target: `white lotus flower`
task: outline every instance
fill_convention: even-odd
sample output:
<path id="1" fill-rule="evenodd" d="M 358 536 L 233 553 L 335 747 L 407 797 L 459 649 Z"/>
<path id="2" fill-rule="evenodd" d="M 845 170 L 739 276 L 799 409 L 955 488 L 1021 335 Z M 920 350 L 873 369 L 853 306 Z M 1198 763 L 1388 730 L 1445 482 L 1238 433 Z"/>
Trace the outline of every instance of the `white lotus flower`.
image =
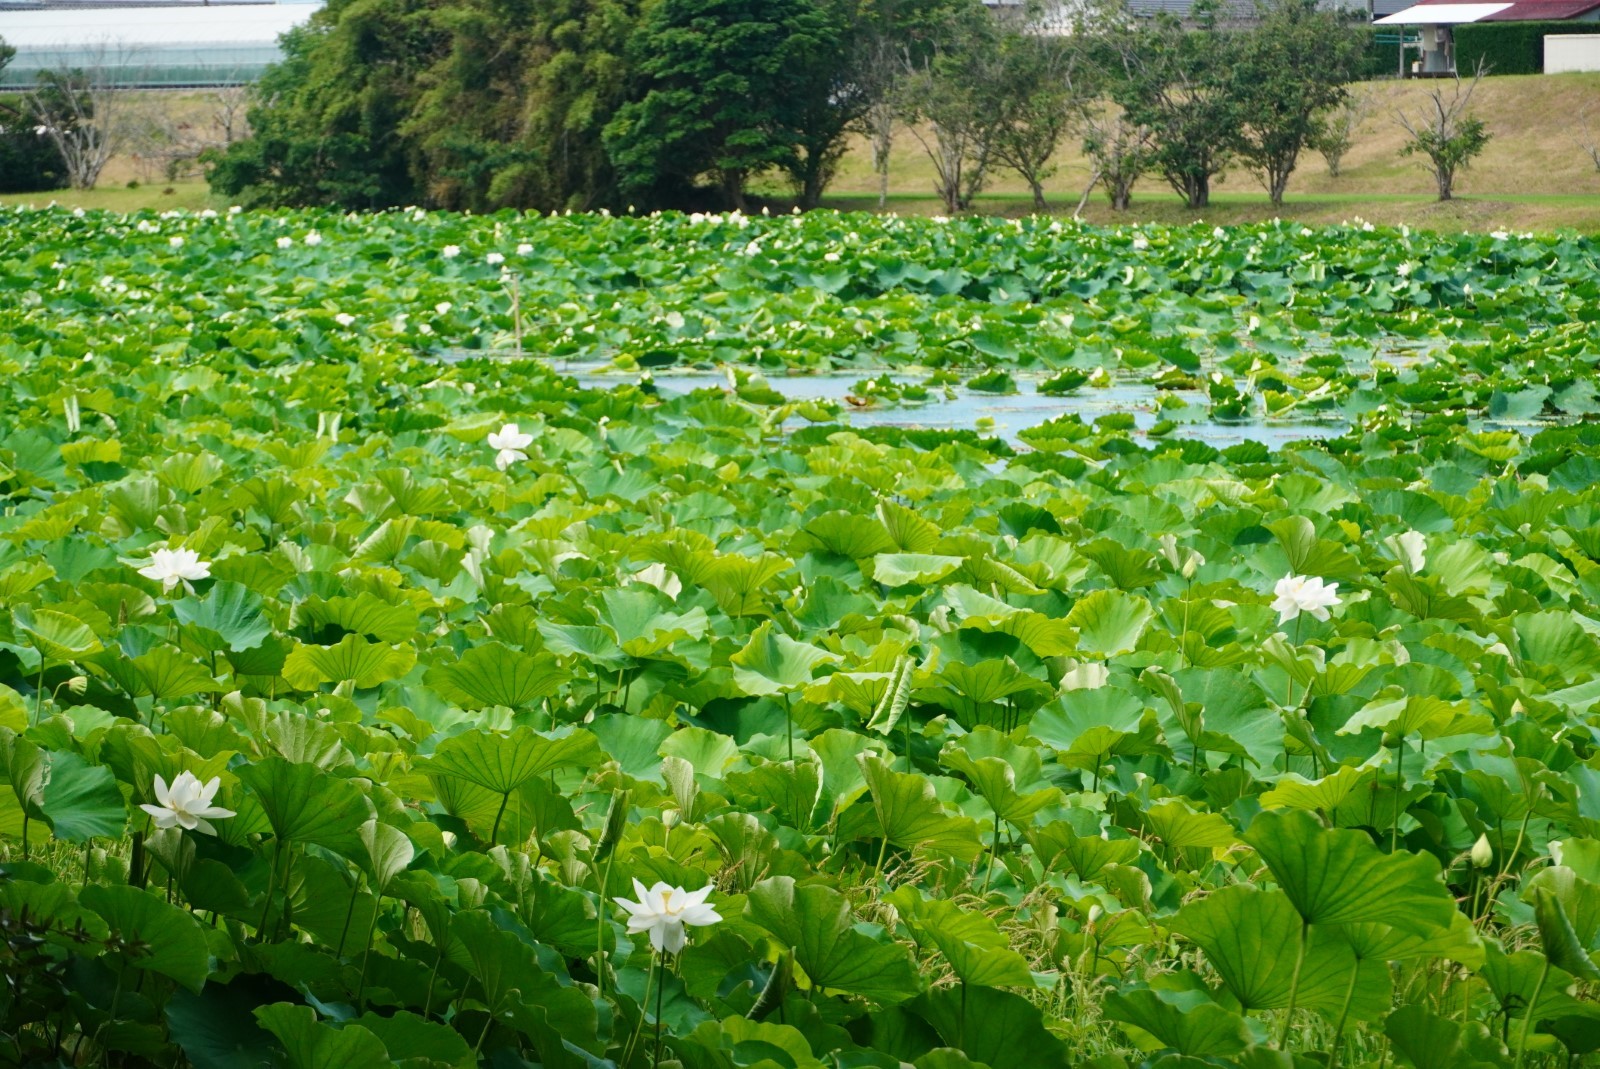
<path id="1" fill-rule="evenodd" d="M 316 231 L 310 231 L 303 239 L 305 245 L 310 246 L 316 246 L 322 244 L 322 236 Z"/>
<path id="2" fill-rule="evenodd" d="M 293 247 L 294 243 L 293 239 L 288 236 L 281 236 L 276 239 L 276 247 L 281 250 Z"/>
<path id="3" fill-rule="evenodd" d="M 491 252 L 485 255 L 485 262 L 490 265 L 498 265 L 503 263 L 505 258 L 503 254 L 498 252 Z"/>
<path id="4" fill-rule="evenodd" d="M 659 881 L 647 890 L 638 879 L 633 879 L 633 886 L 639 900 L 616 899 L 616 903 L 630 913 L 627 928 L 629 935 L 648 931 L 651 944 L 655 950 L 676 955 L 686 943 L 685 926 L 707 926 L 718 922 L 723 918 L 706 901 L 712 888 L 708 885 L 692 892 Z"/>
<path id="5" fill-rule="evenodd" d="M 521 243 L 516 248 L 516 253 L 519 255 L 528 255 L 533 252 L 534 246 L 529 243 Z"/>
<path id="6" fill-rule="evenodd" d="M 1280 614 L 1280 623 L 1295 619 L 1303 612 L 1319 620 L 1328 620 L 1330 608 L 1338 606 L 1341 602 L 1337 594 L 1338 583 L 1325 583 L 1320 577 L 1289 575 L 1278 581 L 1274 589 L 1275 598 L 1270 607 Z"/>
<path id="7" fill-rule="evenodd" d="M 181 248 L 184 244 L 184 238 L 176 235 L 169 238 L 169 246 L 173 248 Z"/>
<path id="8" fill-rule="evenodd" d="M 498 469 L 505 470 L 512 462 L 529 459 L 525 451 L 533 440 L 533 435 L 520 431 L 517 423 L 506 423 L 499 432 L 490 432 L 487 441 L 489 446 L 497 451 L 495 461 Z"/>
<path id="9" fill-rule="evenodd" d="M 159 805 L 141 804 L 140 808 L 149 814 L 158 828 L 169 829 L 176 826 L 191 831 L 197 831 L 216 836 L 216 830 L 207 818 L 220 819 L 236 816 L 235 812 L 211 804 L 221 784 L 220 777 L 215 777 L 203 784 L 191 771 L 184 771 L 177 776 L 169 787 L 161 775 L 154 777 L 154 791 Z"/>
<path id="10" fill-rule="evenodd" d="M 138 570 L 139 574 L 162 583 L 164 592 L 170 592 L 181 583 L 187 591 L 192 591 L 190 581 L 210 578 L 209 563 L 203 561 L 193 549 L 183 547 L 176 549 L 157 549 L 152 552 L 149 563 Z"/>
<path id="11" fill-rule="evenodd" d="M 334 318 L 336 323 L 343 327 L 350 327 L 355 321 L 355 317 L 349 313 L 339 312 Z"/>
<path id="12" fill-rule="evenodd" d="M 435 304 L 435 312 L 441 316 L 448 314 L 452 309 L 454 305 L 450 302 L 446 301 Z"/>
<path id="13" fill-rule="evenodd" d="M 445 245 L 442 250 L 443 257 L 447 259 L 452 259 L 460 255 L 461 251 L 461 247 L 457 245 Z"/>

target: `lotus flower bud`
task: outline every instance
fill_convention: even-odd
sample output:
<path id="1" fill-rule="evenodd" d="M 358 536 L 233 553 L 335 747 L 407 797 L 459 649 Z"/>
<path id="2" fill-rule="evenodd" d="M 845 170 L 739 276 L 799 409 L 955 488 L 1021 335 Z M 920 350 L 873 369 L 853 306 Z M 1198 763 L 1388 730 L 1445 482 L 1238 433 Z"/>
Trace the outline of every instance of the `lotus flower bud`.
<path id="1" fill-rule="evenodd" d="M 682 816 L 681 810 L 674 808 L 669 808 L 663 812 L 661 819 L 663 824 L 666 829 L 670 830 L 681 824 Z"/>
<path id="2" fill-rule="evenodd" d="M 1470 859 L 1473 866 L 1477 868 L 1487 868 L 1493 861 L 1493 851 L 1486 834 L 1479 836 L 1470 851 Z"/>

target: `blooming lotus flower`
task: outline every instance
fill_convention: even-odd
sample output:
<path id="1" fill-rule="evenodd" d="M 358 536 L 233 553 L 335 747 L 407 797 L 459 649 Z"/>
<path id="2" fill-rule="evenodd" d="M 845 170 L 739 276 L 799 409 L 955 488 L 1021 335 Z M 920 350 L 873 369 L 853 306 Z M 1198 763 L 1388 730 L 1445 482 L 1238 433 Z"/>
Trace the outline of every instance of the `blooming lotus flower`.
<path id="1" fill-rule="evenodd" d="M 512 462 L 528 459 L 525 449 L 533 442 L 533 435 L 520 431 L 517 423 L 506 423 L 499 432 L 491 432 L 488 437 L 488 445 L 497 451 L 495 461 L 498 469 L 505 470 Z"/>
<path id="2" fill-rule="evenodd" d="M 286 236 L 281 236 L 276 239 L 276 247 L 281 250 L 293 247 L 294 243 L 293 238 Z"/>
<path id="3" fill-rule="evenodd" d="M 1274 589 L 1275 599 L 1270 607 L 1280 614 L 1280 623 L 1295 619 L 1303 612 L 1319 620 L 1328 620 L 1330 608 L 1338 606 L 1341 602 L 1337 594 L 1338 583 L 1325 583 L 1320 577 L 1289 575 L 1278 581 Z"/>
<path id="4" fill-rule="evenodd" d="M 344 327 L 350 327 L 355 321 L 355 317 L 348 313 L 340 312 L 333 317 L 337 324 Z"/>
<path id="5" fill-rule="evenodd" d="M 161 775 L 154 777 L 154 791 L 159 805 L 141 804 L 140 808 L 149 814 L 158 828 L 169 829 L 176 826 L 191 831 L 197 831 L 216 836 L 216 830 L 207 818 L 221 819 L 236 816 L 235 812 L 211 804 L 220 786 L 220 777 L 215 777 L 203 784 L 191 771 L 184 771 L 177 776 L 169 787 Z"/>
<path id="6" fill-rule="evenodd" d="M 322 238 L 319 232 L 315 231 L 310 231 L 303 239 L 305 245 L 310 246 L 319 246 L 322 242 Z"/>
<path id="7" fill-rule="evenodd" d="M 712 889 L 710 885 L 691 892 L 659 881 L 647 890 L 638 879 L 633 879 L 633 886 L 639 900 L 616 899 L 616 903 L 630 913 L 627 930 L 630 935 L 648 931 L 652 947 L 658 951 L 675 954 L 682 950 L 686 942 L 685 926 L 708 926 L 723 919 L 706 901 Z"/>
<path id="8" fill-rule="evenodd" d="M 443 257 L 447 259 L 452 259 L 458 257 L 461 252 L 461 247 L 458 245 L 445 245 L 442 250 Z"/>
<path id="9" fill-rule="evenodd" d="M 185 242 L 183 237 L 175 235 L 169 238 L 169 245 L 173 248 L 179 248 L 183 246 Z"/>
<path id="10" fill-rule="evenodd" d="M 158 549 L 153 551 L 149 563 L 138 570 L 139 574 L 162 583 L 164 592 L 170 592 L 181 583 L 187 591 L 192 592 L 191 581 L 210 578 L 209 563 L 202 561 L 193 549 L 184 547 L 177 549 Z"/>

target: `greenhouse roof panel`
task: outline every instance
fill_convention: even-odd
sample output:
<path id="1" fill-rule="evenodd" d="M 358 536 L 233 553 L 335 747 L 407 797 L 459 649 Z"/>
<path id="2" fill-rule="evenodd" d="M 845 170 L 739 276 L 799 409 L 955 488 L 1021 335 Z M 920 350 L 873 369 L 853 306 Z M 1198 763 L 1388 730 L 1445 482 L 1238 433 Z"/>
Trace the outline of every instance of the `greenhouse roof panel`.
<path id="1" fill-rule="evenodd" d="M 317 8 L 308 4 L 265 4 L 228 6 L 128 8 L 81 10 L 0 11 L 0 38 L 16 48 L 38 50 L 94 44 L 114 45 L 120 49 L 156 48 L 195 44 L 274 43 L 280 35 L 307 21 Z"/>

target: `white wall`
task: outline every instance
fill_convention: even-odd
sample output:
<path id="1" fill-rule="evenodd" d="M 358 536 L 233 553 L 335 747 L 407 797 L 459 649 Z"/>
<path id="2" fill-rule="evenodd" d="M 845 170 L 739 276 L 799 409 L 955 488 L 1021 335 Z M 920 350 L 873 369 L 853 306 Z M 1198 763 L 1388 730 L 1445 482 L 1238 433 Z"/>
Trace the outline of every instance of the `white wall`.
<path id="1" fill-rule="evenodd" d="M 1582 34 L 1578 35 L 1545 35 L 1544 40 L 1544 70 L 1546 74 L 1581 71 L 1600 71 L 1600 34 Z"/>

